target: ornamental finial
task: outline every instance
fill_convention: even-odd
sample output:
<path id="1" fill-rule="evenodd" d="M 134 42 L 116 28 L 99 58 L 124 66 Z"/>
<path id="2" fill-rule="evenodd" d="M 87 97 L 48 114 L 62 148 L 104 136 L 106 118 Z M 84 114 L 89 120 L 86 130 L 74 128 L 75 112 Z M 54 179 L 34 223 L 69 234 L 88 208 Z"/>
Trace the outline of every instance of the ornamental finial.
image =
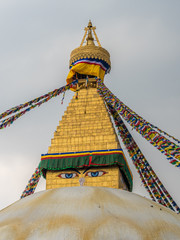
<path id="1" fill-rule="evenodd" d="M 94 33 L 94 35 L 99 47 L 101 47 L 101 45 L 98 38 L 96 33 L 95 31 L 96 27 L 92 25 L 92 23 L 90 19 L 87 27 L 85 27 L 84 31 L 85 29 L 85 33 L 83 37 L 82 41 L 80 45 L 80 47 L 83 46 L 84 41 L 86 36 L 87 36 L 86 41 L 86 45 L 95 45 L 94 42 L 94 40 L 93 35 Z M 92 33 L 93 31 L 93 34 Z"/>
<path id="2" fill-rule="evenodd" d="M 96 45 L 94 43 L 94 39 L 92 35 L 92 23 L 90 19 L 87 27 L 88 31 L 88 35 L 86 39 L 86 45 Z"/>

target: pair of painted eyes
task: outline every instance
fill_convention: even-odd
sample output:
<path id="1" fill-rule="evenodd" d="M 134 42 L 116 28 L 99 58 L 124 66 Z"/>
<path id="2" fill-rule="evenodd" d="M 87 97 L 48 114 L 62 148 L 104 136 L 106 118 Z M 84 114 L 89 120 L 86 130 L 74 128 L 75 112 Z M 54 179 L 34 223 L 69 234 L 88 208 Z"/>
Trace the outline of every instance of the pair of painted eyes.
<path id="1" fill-rule="evenodd" d="M 86 176 L 93 177 L 99 177 L 105 174 L 107 172 L 101 171 L 98 171 L 94 172 L 90 172 L 86 173 L 85 177 Z M 58 177 L 69 179 L 72 178 L 74 178 L 79 175 L 76 173 L 61 173 L 63 174 L 59 174 Z"/>

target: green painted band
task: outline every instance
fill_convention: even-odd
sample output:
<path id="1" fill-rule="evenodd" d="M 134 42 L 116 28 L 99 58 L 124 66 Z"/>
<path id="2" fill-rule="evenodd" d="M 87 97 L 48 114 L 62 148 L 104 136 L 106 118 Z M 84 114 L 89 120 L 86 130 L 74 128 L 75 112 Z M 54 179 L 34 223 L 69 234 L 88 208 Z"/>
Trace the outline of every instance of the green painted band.
<path id="1" fill-rule="evenodd" d="M 89 161 L 89 156 L 76 157 L 70 158 L 65 158 L 57 159 L 59 158 L 53 159 L 46 159 L 40 162 L 39 167 L 39 168 L 42 172 L 43 173 L 47 171 L 48 170 L 63 170 L 71 168 L 78 168 L 76 169 L 87 167 L 96 167 L 108 166 L 117 165 L 120 169 L 124 177 L 130 191 L 132 191 L 133 183 L 132 175 L 127 165 L 123 155 L 119 154 L 112 154 L 110 155 L 92 155 L 91 157 L 91 161 Z"/>

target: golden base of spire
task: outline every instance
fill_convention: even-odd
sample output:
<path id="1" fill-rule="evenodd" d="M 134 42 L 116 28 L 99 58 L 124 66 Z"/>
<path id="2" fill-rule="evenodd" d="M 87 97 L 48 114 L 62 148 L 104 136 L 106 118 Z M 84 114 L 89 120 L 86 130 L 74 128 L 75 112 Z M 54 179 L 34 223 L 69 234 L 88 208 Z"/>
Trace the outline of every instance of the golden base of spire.
<path id="1" fill-rule="evenodd" d="M 103 152 L 108 151 L 107 156 L 110 157 L 109 155 L 111 150 L 116 150 L 121 148 L 109 114 L 103 100 L 97 91 L 97 87 L 90 87 L 94 80 L 93 77 L 91 83 L 88 78 L 88 84 L 84 89 L 85 79 L 81 79 L 83 83 L 78 82 L 81 88 L 78 92 L 78 99 L 76 93 L 75 94 L 63 116 L 54 134 L 54 137 L 51 141 L 51 145 L 48 150 L 48 154 L 52 155 L 50 161 L 55 157 L 51 167 L 48 161 L 48 169 L 46 172 L 47 189 L 62 187 L 78 186 L 81 184 L 80 180 L 84 179 L 83 186 L 99 186 L 128 189 L 127 180 L 124 180 L 126 170 L 123 167 L 128 164 L 125 162 L 125 158 L 122 154 L 123 161 L 122 165 L 118 165 L 117 157 L 115 153 L 112 157 L 113 164 L 106 158 L 106 154 Z M 97 151 L 97 158 L 102 159 L 102 162 L 93 162 L 92 167 L 91 162 L 94 155 L 88 155 L 88 162 L 84 164 L 82 161 L 83 155 L 81 156 L 82 152 L 93 152 Z M 69 162 L 69 167 L 66 166 L 65 161 L 60 167 L 59 163 L 65 160 L 57 159 L 64 154 L 69 154 L 69 160 L 77 162 L 75 166 Z M 89 175 L 89 171 L 92 172 L 92 171 L 96 172 L 100 171 L 104 175 L 94 178 Z M 72 159 L 71 160 L 73 152 L 77 156 Z M 66 178 L 65 175 L 72 176 Z M 91 168 L 87 167 L 91 166 Z"/>

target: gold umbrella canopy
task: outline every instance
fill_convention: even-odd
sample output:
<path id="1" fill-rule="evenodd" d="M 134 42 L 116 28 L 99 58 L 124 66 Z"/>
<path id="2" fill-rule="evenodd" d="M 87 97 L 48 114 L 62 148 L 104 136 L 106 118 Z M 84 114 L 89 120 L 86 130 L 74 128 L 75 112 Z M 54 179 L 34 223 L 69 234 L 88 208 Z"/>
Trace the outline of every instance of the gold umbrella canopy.
<path id="1" fill-rule="evenodd" d="M 73 77 L 76 73 L 85 75 L 89 75 L 99 77 L 103 80 L 105 74 L 110 72 L 111 65 L 109 52 L 105 49 L 101 47 L 101 45 L 95 31 L 96 27 L 92 26 L 92 24 L 90 20 L 88 25 L 85 29 L 85 33 L 79 48 L 74 49 L 71 53 L 69 63 L 70 71 L 67 78 L 67 83 L 71 82 Z M 96 47 L 95 42 L 95 41 L 96 39 L 96 41 L 98 45 Z"/>

